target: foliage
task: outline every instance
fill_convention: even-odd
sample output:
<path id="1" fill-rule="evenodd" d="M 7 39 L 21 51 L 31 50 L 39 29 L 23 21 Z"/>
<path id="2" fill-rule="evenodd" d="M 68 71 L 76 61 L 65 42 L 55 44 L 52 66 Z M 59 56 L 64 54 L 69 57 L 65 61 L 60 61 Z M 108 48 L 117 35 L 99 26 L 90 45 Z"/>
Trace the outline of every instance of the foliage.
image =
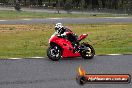
<path id="1" fill-rule="evenodd" d="M 121 12 L 123 11 L 127 13 L 132 14 L 132 0 L 17 0 L 16 1 L 18 1 L 22 4 L 20 5 L 28 5 L 38 7 L 54 8 L 56 8 L 58 11 L 58 13 L 60 9 L 64 9 L 64 10 L 68 11 L 72 9 L 83 10 L 101 10 L 101 11 L 105 10 L 107 11 L 108 9 L 112 10 L 110 9 L 115 10 L 120 10 Z M 3 3 L 5 5 L 9 5 L 15 3 L 15 1 L 15 0 L 4 0 L 0 0 L 0 3 Z M 18 7 L 17 7 L 18 9 L 20 8 Z M 66 6 L 69 5 L 68 7 Z"/>
<path id="2" fill-rule="evenodd" d="M 20 11 L 21 8 L 20 3 L 16 3 L 15 8 L 16 11 Z"/>

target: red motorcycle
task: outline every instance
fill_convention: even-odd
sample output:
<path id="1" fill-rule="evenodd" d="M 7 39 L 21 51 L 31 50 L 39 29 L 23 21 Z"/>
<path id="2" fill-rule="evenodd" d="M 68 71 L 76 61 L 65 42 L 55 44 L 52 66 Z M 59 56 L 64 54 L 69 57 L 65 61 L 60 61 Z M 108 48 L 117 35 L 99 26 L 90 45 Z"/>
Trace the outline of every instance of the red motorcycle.
<path id="1" fill-rule="evenodd" d="M 80 56 L 85 59 L 91 59 L 93 58 L 95 54 L 95 50 L 94 49 L 90 44 L 86 43 L 84 43 L 84 42 L 80 44 L 80 41 L 87 37 L 89 35 L 87 34 L 83 34 L 78 37 L 77 36 L 77 41 L 78 43 L 76 48 L 74 47 L 71 41 L 68 40 L 72 38 L 69 36 L 74 35 L 76 35 L 70 30 L 66 32 L 65 33 L 66 36 L 57 36 L 59 35 L 55 32 L 51 37 L 49 40 L 49 46 L 47 50 L 47 54 L 48 58 L 52 60 L 53 61 L 57 61 L 61 59 L 61 58 L 74 57 L 80 57 Z"/>

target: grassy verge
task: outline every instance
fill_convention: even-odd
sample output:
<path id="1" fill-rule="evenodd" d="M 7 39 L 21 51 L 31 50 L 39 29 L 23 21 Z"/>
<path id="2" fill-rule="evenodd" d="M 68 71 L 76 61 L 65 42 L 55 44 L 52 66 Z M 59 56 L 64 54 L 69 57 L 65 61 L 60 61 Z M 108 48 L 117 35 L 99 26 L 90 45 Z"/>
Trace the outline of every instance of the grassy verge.
<path id="1" fill-rule="evenodd" d="M 0 58 L 19 57 L 23 57 L 42 56 L 46 56 L 46 49 L 48 46 L 48 40 L 54 31 L 54 25 L 52 24 L 31 24 L 29 25 L 0 25 Z M 128 54 L 132 54 L 132 23 L 125 24 L 123 23 L 116 24 L 112 23 L 113 24 L 77 24 L 79 25 L 73 24 L 66 24 L 66 26 L 69 26 L 76 34 L 89 33 L 89 36 L 83 41 L 87 41 L 91 44 L 92 44 L 95 49 L 97 55 L 98 54 L 104 54 L 117 53 Z"/>
<path id="2" fill-rule="evenodd" d="M 64 18 L 62 17 L 72 17 L 76 18 L 81 17 L 116 17 L 120 15 L 106 14 L 98 14 L 95 16 L 88 14 L 59 14 L 53 13 L 39 12 L 28 12 L 20 11 L 22 12 L 12 11 L 0 11 L 0 19 L 14 19 L 29 18 L 54 18 L 58 17 L 56 18 L 60 17 Z M 122 14 L 121 16 L 123 16 Z M 130 16 L 131 18 L 131 15 Z"/>

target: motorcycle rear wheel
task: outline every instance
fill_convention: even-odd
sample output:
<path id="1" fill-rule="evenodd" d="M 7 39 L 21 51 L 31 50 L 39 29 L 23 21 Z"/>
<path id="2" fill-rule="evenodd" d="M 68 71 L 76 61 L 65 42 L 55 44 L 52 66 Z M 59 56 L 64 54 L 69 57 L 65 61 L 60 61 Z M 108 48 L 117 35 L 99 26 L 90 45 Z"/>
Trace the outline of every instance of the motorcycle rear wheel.
<path id="1" fill-rule="evenodd" d="M 87 44 L 83 45 L 86 46 L 87 49 L 83 50 L 82 50 L 80 54 L 81 54 L 82 58 L 87 59 L 92 59 L 93 58 L 95 54 L 95 50 L 94 49 L 91 45 Z"/>

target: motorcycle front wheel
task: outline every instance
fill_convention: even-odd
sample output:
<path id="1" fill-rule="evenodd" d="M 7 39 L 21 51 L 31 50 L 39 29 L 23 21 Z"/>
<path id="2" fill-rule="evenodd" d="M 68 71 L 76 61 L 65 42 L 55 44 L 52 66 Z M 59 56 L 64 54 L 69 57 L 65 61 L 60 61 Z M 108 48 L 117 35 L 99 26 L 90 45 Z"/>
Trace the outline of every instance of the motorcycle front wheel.
<path id="1" fill-rule="evenodd" d="M 52 61 L 56 61 L 60 60 L 62 51 L 61 52 L 61 48 L 59 46 L 55 45 L 56 46 L 49 46 L 47 50 L 47 54 L 48 58 L 52 60 Z"/>
<path id="2" fill-rule="evenodd" d="M 91 45 L 87 44 L 85 44 L 83 45 L 84 49 L 81 51 L 80 55 L 81 53 L 82 58 L 87 59 L 92 59 L 93 58 L 95 54 L 95 50 L 94 49 Z"/>

